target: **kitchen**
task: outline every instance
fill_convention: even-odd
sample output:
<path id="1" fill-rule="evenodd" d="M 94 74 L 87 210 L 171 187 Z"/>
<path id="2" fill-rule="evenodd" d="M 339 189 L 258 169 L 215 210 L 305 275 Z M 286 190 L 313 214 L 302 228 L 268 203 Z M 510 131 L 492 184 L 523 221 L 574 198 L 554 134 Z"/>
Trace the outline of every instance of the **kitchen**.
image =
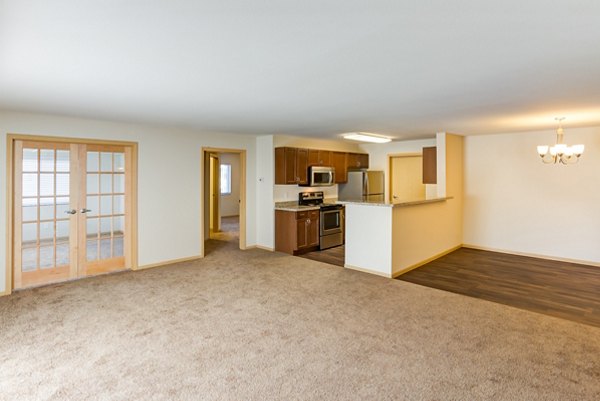
<path id="1" fill-rule="evenodd" d="M 329 141 L 326 148 L 323 143 L 295 143 L 292 136 L 273 140 L 275 175 L 274 195 L 275 217 L 274 226 L 275 250 L 332 263 L 329 255 L 339 247 L 342 251 L 342 263 L 334 263 L 348 268 L 390 277 L 401 274 L 455 249 L 460 246 L 460 217 L 462 213 L 462 137 L 439 132 L 434 139 L 358 145 Z M 438 181 L 422 186 L 426 189 L 414 198 L 389 197 L 391 189 L 389 177 L 393 169 L 392 157 L 423 155 L 423 147 L 428 154 L 423 163 L 430 177 L 432 168 Z M 322 236 L 331 228 L 341 230 L 344 245 L 329 241 L 330 237 Z M 314 181 L 314 174 L 326 175 L 332 173 L 333 186 L 310 186 L 312 180 L 319 185 L 328 181 Z M 339 211 L 328 213 L 336 217 L 321 221 L 321 203 L 328 209 L 335 205 Z M 328 170 L 319 167 L 333 167 Z M 321 238 L 327 241 L 321 245 Z"/>

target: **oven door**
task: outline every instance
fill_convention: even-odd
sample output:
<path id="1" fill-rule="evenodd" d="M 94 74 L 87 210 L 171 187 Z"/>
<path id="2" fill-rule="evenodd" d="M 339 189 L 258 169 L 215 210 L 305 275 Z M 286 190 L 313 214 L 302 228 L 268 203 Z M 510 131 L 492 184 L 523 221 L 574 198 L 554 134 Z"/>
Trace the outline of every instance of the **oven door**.
<path id="1" fill-rule="evenodd" d="M 322 210 L 320 216 L 320 235 L 322 236 L 339 233 L 343 232 L 343 219 L 342 217 L 343 209 L 335 209 L 331 210 Z"/>

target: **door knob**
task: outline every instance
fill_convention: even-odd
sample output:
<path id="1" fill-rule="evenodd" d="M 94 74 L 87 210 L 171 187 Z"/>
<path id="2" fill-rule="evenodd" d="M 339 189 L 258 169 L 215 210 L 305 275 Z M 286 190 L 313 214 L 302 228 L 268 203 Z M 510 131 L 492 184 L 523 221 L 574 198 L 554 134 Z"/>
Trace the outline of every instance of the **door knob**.
<path id="1" fill-rule="evenodd" d="M 66 214 L 70 214 L 73 215 L 77 213 L 77 210 L 73 209 L 65 211 Z"/>
<path id="2" fill-rule="evenodd" d="M 82 208 L 80 211 L 80 213 L 84 214 L 88 212 L 90 212 L 93 210 L 89 209 Z"/>

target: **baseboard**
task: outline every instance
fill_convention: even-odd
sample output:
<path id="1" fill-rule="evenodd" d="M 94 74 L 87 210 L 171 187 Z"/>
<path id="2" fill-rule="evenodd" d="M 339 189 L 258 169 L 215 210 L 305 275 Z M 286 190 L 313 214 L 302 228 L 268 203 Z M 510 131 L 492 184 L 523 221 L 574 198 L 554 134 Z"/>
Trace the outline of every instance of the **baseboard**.
<path id="1" fill-rule="evenodd" d="M 5 296 L 11 295 L 12 291 L 10 290 L 6 290 L 2 292 L 0 292 L 0 297 Z"/>
<path id="2" fill-rule="evenodd" d="M 562 262 L 579 264 L 591 266 L 600 267 L 600 263 L 591 261 L 575 259 L 557 257 L 539 254 L 514 251 L 481 246 L 469 244 L 463 244 L 462 247 L 471 249 L 487 251 L 508 254 L 542 259 Z"/>
<path id="3" fill-rule="evenodd" d="M 273 248 L 260 245 L 251 245 L 246 247 L 246 250 L 253 249 L 259 249 L 267 251 L 273 252 L 276 250 Z"/>
<path id="4" fill-rule="evenodd" d="M 170 260 L 160 262 L 156 263 L 139 266 L 136 268 L 132 270 L 136 271 L 143 270 L 152 268 L 164 266 L 177 263 L 191 261 L 195 260 L 200 259 L 203 257 L 199 255 L 196 256 L 188 257 Z"/>
<path id="5" fill-rule="evenodd" d="M 371 274 L 377 275 L 382 277 L 391 278 L 391 275 L 381 272 L 369 269 L 357 267 L 355 266 L 345 264 L 344 267 L 349 269 L 358 271 Z"/>
<path id="6" fill-rule="evenodd" d="M 464 245 L 459 245 L 437 254 L 422 261 L 401 270 L 392 274 L 392 278 L 395 278 L 410 271 L 422 266 L 450 253 L 460 249 Z"/>

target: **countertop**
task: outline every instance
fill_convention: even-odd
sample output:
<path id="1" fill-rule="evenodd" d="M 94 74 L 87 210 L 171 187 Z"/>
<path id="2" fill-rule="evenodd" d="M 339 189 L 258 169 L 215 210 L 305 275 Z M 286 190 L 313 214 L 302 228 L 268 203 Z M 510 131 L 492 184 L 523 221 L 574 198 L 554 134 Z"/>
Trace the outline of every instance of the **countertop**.
<path id="1" fill-rule="evenodd" d="M 424 199 L 419 199 L 407 201 L 394 202 L 382 201 L 355 200 L 336 201 L 341 204 L 353 204 L 373 206 L 392 207 L 392 208 L 399 207 L 413 206 L 416 205 L 432 203 L 445 201 L 454 198 L 452 197 L 440 197 L 436 198 Z"/>
<path id="2" fill-rule="evenodd" d="M 296 212 L 301 211 L 320 210 L 320 206 L 306 206 L 298 205 L 298 201 L 287 201 L 283 202 L 275 202 L 275 210 L 288 211 Z M 336 203 L 337 199 L 325 199 L 323 203 L 328 203 L 332 204 Z"/>

